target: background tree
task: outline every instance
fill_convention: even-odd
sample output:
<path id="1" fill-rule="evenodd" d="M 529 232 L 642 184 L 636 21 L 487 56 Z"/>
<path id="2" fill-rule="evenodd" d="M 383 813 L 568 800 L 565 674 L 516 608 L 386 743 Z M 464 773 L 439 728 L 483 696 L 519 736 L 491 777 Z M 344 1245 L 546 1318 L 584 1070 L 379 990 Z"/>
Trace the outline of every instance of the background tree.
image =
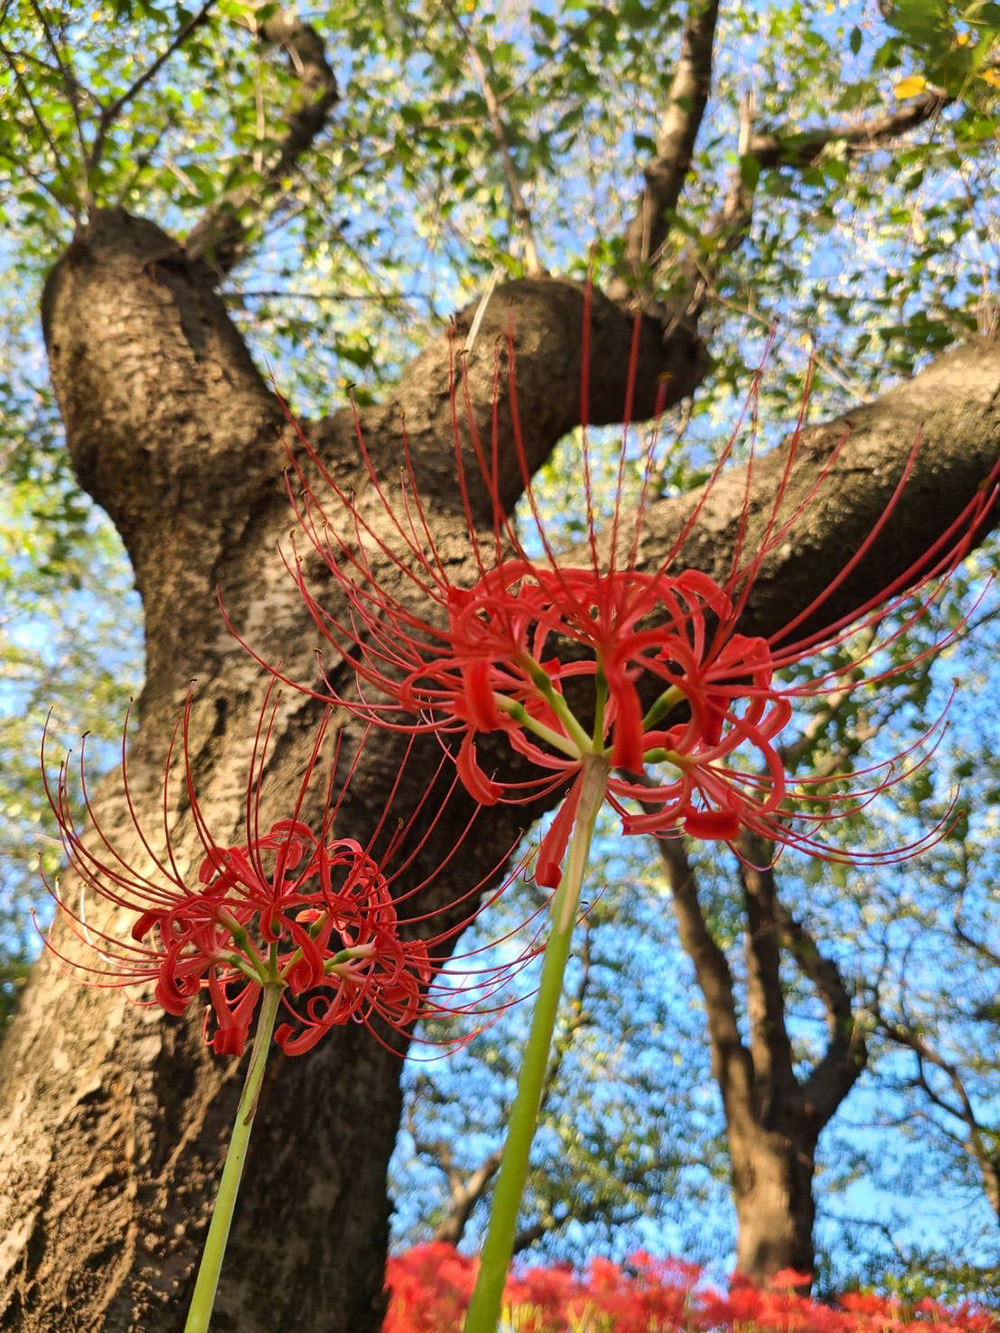
<path id="1" fill-rule="evenodd" d="M 921 1170 L 948 1184 L 963 1225 L 950 1247 L 899 1229 L 894 1239 L 900 1286 L 914 1292 L 934 1281 L 954 1291 L 963 1284 L 996 1300 L 996 1253 L 1000 1215 L 1000 1113 L 997 1101 L 997 988 L 1000 960 L 994 862 L 997 785 L 995 718 L 973 707 L 975 691 L 983 687 L 992 694 L 996 614 L 983 614 L 971 629 L 971 651 L 962 650 L 954 664 L 969 689 L 956 702 L 952 724 L 953 774 L 962 780 L 971 811 L 952 837 L 910 873 L 887 877 L 868 894 L 871 964 L 864 993 L 886 1092 L 880 1120 L 916 1152 L 902 1153 L 900 1190 L 919 1188 Z M 920 1164 L 915 1172 L 908 1156 Z"/>
<path id="2" fill-rule="evenodd" d="M 703 1116 L 703 1133 L 694 1132 L 708 1074 L 698 1012 L 690 1002 L 690 971 L 683 966 L 661 894 L 634 857 L 623 858 L 612 820 L 606 818 L 600 856 L 595 857 L 589 882 L 591 900 L 568 981 L 566 1008 L 548 1070 L 540 1124 L 516 1248 L 585 1262 L 594 1253 L 609 1255 L 635 1245 L 636 1225 L 655 1217 L 662 1226 L 668 1204 L 671 1225 L 684 1239 L 684 1253 L 704 1239 L 703 1259 L 713 1252 L 705 1216 L 719 1154 L 714 1118 Z M 416 1062 L 408 1069 L 407 1111 L 390 1178 L 398 1215 L 393 1228 L 398 1241 L 480 1242 L 492 1186 L 499 1165 L 502 1134 L 530 1016 L 528 1005 L 516 1006 L 448 1062 Z M 509 917 L 511 927 L 525 915 L 522 899 L 538 893 L 527 884 L 501 899 L 505 911 L 483 923 L 482 935 Z M 531 990 L 537 968 L 525 974 L 519 989 Z"/>
<path id="3" fill-rule="evenodd" d="M 522 11 L 344 3 L 301 20 L 270 7 L 207 3 L 196 11 L 117 0 L 87 14 L 38 0 L 8 0 L 1 12 L 3 217 L 17 268 L 34 294 L 48 264 L 41 312 L 52 385 L 78 482 L 109 513 L 128 551 L 145 614 L 146 676 L 130 765 L 141 809 L 152 803 L 165 739 L 189 678 L 200 680 L 194 757 L 205 807 L 237 829 L 245 750 L 259 701 L 259 676 L 217 619 L 216 585 L 238 629 L 302 680 L 314 672 L 313 635 L 274 548 L 290 522 L 280 474 L 288 428 L 258 367 L 272 357 L 315 445 L 347 478 L 357 466 L 343 380 L 358 380 L 363 427 L 380 468 L 398 464 L 404 409 L 417 473 L 438 538 L 461 558 L 464 523 L 454 496 L 445 316 L 499 275 L 468 369 L 474 413 L 489 429 L 495 340 L 513 319 L 528 459 L 541 467 L 578 420 L 582 288 L 568 279 L 595 264 L 591 421 L 621 420 L 633 316 L 643 319 L 634 416 L 648 418 L 665 377 L 680 440 L 650 518 L 645 560 L 667 548 L 771 317 L 816 337 L 820 374 L 795 494 L 850 427 L 828 489 L 765 570 L 745 619 L 748 632 L 767 633 L 827 583 L 879 514 L 919 430 L 924 442 L 910 486 L 869 561 L 826 608 L 856 604 L 860 588 L 905 569 L 974 494 L 1000 449 L 998 348 L 972 336 L 992 325 L 993 220 L 983 212 L 994 161 L 995 6 L 890 6 L 884 16 L 795 6 L 724 14 L 704 0 L 670 11 L 638 5 Z M 2 1317 L 29 1327 L 171 1328 L 187 1290 L 238 1088 L 232 1073 L 203 1052 L 196 1025 L 152 1020 L 113 995 L 81 991 L 43 962 L 5 1039 Z M 273 1066 L 231 1248 L 219 1326 L 355 1330 L 378 1326 L 387 1221 L 385 1169 L 400 1118 L 399 1059 L 349 1031 L 306 1060 Z M 718 574 L 738 533 L 743 491 L 738 469 L 717 491 L 684 561 Z M 391 737 L 370 744 L 344 819 L 363 831 L 399 762 Z M 286 699 L 277 727 L 271 792 L 295 786 L 297 755 L 317 708 Z M 791 425 L 804 359 L 785 340 L 764 403 L 775 437 Z M 515 820 L 501 807 L 478 825 L 485 859 L 511 843 Z M 407 771 L 400 812 L 423 791 L 433 748 Z M 97 805 L 111 832 L 123 815 L 111 783 Z M 755 501 L 765 513 L 778 469 L 758 469 Z M 432 890 L 441 903 L 458 889 L 458 867 Z M 505 492 L 514 505 L 520 479 L 506 454 Z M 455 317 L 463 339 L 476 303 Z M 138 73 L 121 53 L 147 52 Z"/>

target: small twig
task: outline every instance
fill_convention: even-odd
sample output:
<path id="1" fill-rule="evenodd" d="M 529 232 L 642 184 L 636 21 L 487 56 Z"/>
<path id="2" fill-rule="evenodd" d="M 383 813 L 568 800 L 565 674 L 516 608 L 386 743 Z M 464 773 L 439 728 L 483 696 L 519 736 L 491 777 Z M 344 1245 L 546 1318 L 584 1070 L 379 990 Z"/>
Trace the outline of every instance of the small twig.
<path id="1" fill-rule="evenodd" d="M 690 0 L 681 35 L 680 52 L 657 137 L 656 152 L 644 168 L 645 183 L 637 208 L 625 231 L 625 266 L 627 271 L 609 286 L 609 295 L 616 300 L 629 299 L 634 289 L 648 286 L 647 271 L 666 240 L 669 214 L 676 206 L 691 163 L 711 86 L 713 48 L 719 8 L 718 0 Z"/>
<path id="2" fill-rule="evenodd" d="M 62 57 L 43 10 L 37 0 L 31 0 L 32 8 L 43 29 L 47 43 L 58 67 L 71 108 L 81 149 L 81 165 L 83 172 L 83 200 L 88 212 L 93 204 L 88 181 L 88 149 L 85 137 L 77 93 L 78 82 L 73 74 L 71 65 L 64 64 Z"/>
<path id="3" fill-rule="evenodd" d="M 215 0 L 205 0 L 201 8 L 179 30 L 167 47 L 129 87 L 101 112 L 93 145 L 85 160 L 88 171 L 96 167 L 99 163 L 107 133 L 118 114 L 159 71 L 163 65 L 183 43 L 193 30 L 203 22 Z"/>
<path id="4" fill-rule="evenodd" d="M 486 104 L 491 126 L 500 156 L 501 164 L 521 238 L 525 263 L 529 276 L 544 272 L 537 251 L 530 212 L 521 190 L 517 171 L 509 148 L 500 105 L 494 90 L 485 64 L 451 0 L 445 0 L 445 6 L 462 37 L 470 62 L 473 66 Z"/>
<path id="5" fill-rule="evenodd" d="M 462 350 L 462 355 L 468 355 L 472 350 L 479 332 L 484 316 L 500 275 L 500 267 L 495 267 L 481 299 Z"/>
<path id="6" fill-rule="evenodd" d="M 59 173 L 69 182 L 71 178 L 67 167 L 63 160 L 47 126 L 31 95 L 26 83 L 16 65 L 13 55 L 4 44 L 0 41 L 0 51 L 14 75 L 15 80 L 53 156 Z M 40 178 L 36 178 L 38 183 L 62 208 L 66 202 Z M 75 221 L 79 223 L 79 211 L 72 202 L 70 206 Z"/>
<path id="7" fill-rule="evenodd" d="M 332 289 L 321 292 L 310 292 L 291 289 L 270 289 L 248 288 L 231 294 L 230 299 L 290 299 L 316 302 L 343 301 L 370 302 L 382 304 L 402 304 L 408 302 L 419 293 L 378 293 Z"/>
<path id="8" fill-rule="evenodd" d="M 166 167 L 176 178 L 183 187 L 195 195 L 198 191 L 198 187 L 188 174 L 169 157 L 164 163 Z"/>
<path id="9" fill-rule="evenodd" d="M 653 465 L 652 473 L 662 485 L 664 481 L 668 464 L 673 455 L 674 450 L 678 448 L 687 432 L 693 419 L 695 402 L 693 394 L 682 401 L 679 418 L 672 430 L 673 439 L 669 445 L 665 445 Z"/>

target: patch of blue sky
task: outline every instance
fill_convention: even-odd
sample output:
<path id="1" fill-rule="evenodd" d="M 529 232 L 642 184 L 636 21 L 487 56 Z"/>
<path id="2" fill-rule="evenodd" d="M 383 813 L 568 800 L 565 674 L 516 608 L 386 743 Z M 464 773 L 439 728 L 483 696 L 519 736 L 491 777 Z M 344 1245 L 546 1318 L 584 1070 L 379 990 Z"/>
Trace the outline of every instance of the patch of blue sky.
<path id="1" fill-rule="evenodd" d="M 436 308 L 465 302 L 474 288 L 465 278 L 457 278 L 452 257 L 410 231 L 397 239 L 397 251 L 415 271 L 414 289 L 409 295 L 421 317 L 431 319 Z M 627 191 L 635 188 L 635 181 L 617 182 L 611 176 L 603 185 L 598 199 L 591 196 L 584 180 L 560 183 L 566 195 L 562 221 L 552 209 L 553 224 L 546 258 L 555 272 L 574 265 L 582 273 L 581 240 L 571 209 L 589 207 L 595 218 L 594 236 L 601 235 L 600 219 L 609 219 L 620 207 L 619 184 Z M 253 288 L 285 280 L 284 257 L 296 254 L 300 239 L 295 222 L 284 222 L 237 284 L 252 294 Z M 652 981 L 677 987 L 671 999 L 679 1014 L 690 1006 L 690 969 L 678 952 L 665 967 L 662 948 L 641 940 L 635 952 Z M 791 332 L 808 329 L 822 342 L 835 338 L 839 324 L 790 294 L 767 314 L 777 313 Z M 712 456 L 726 430 L 720 430 L 721 411 L 695 420 L 686 441 L 686 456 L 697 468 Z M 834 12 L 810 14 L 809 23 L 832 40 L 840 23 L 856 23 L 862 28 L 864 45 L 858 63 L 867 58 L 870 41 L 868 7 L 859 4 L 838 6 Z M 961 693 L 952 710 L 952 743 L 972 746 L 990 712 L 982 707 L 982 693 L 966 705 Z M 664 1218 L 643 1220 L 636 1233 L 646 1247 L 662 1253 L 681 1247 L 684 1238 L 674 1222 Z M 759 51 L 752 39 L 724 49 L 721 77 L 754 80 Z M 810 275 L 836 280 L 844 270 L 847 243 L 839 250 L 827 238 L 814 248 L 807 264 Z M 51 664 L 56 661 L 56 639 L 47 639 L 43 619 L 18 626 L 21 646 Z M 335 403 L 325 401 L 321 389 L 308 386 L 300 394 L 302 411 L 340 405 L 344 368 L 329 354 L 314 369 L 328 366 L 340 374 Z M 274 341 L 277 354 L 274 370 L 280 386 L 295 376 L 296 340 L 283 335 Z M 77 620 L 82 632 L 103 601 L 106 589 L 94 583 L 81 595 Z M 903 243 L 889 239 L 876 242 L 873 257 L 881 265 L 898 264 L 906 258 Z M 364 305 L 344 302 L 336 316 L 351 333 L 365 333 Z M 971 253 L 962 248 L 959 255 L 967 265 L 952 296 L 958 304 L 969 296 L 976 282 Z M 383 225 L 384 214 L 363 200 L 356 205 L 352 225 L 360 230 Z M 166 228 L 183 232 L 193 219 L 189 210 L 171 209 L 164 201 L 159 220 Z M 123 629 L 120 641 L 122 673 L 140 649 L 138 631 Z M 383 197 L 405 197 L 405 185 L 400 171 L 390 168 L 384 176 Z M 731 1235 L 731 1212 L 721 1188 L 710 1219 Z M 707 1083 L 697 1091 L 706 1123 L 719 1111 L 713 1084 Z M 756 365 L 764 334 L 746 335 L 743 346 L 746 365 Z M 803 366 L 805 356 L 793 350 L 794 338 L 788 337 L 774 353 Z M 786 430 L 787 421 L 768 419 L 762 423 L 765 444 Z M 625 145 L 654 124 L 652 104 L 641 121 L 627 131 Z M 566 514 L 581 514 L 581 502 L 566 495 L 552 502 Z M 719 183 L 733 164 L 732 152 L 720 152 L 714 174 Z M 15 715 L 17 695 L 0 687 L 0 710 Z M 397 324 L 398 346 L 394 354 L 400 365 L 407 355 L 405 328 Z M 406 71 L 417 82 L 425 72 L 426 62 L 415 56 Z M 901 305 L 901 320 L 918 311 L 921 297 L 914 295 Z M 727 128 L 722 98 L 714 99 L 712 110 L 722 128 Z M 350 57 L 337 55 L 339 77 L 346 87 Z M 253 320 L 235 314 L 253 344 L 255 337 Z M 886 1195 L 872 1188 L 871 1199 L 880 1207 L 888 1206 Z M 621 435 L 609 431 L 609 453 L 615 454 Z M 349 375 L 365 380 L 365 369 L 348 366 Z M 819 123 L 819 112 L 807 113 L 804 124 Z M 640 1016 L 646 1003 L 640 995 L 632 997 Z M 32 353 L 36 366 L 43 359 L 39 342 Z M 863 1086 L 848 1103 L 852 1108 L 866 1091 Z M 764 14 L 768 7 L 757 3 L 749 11 Z M 573 444 L 566 444 L 558 457 L 564 461 Z M 730 115 L 728 129 L 735 143 L 735 123 Z M 316 6 L 312 16 L 321 20 L 326 12 Z M 543 12 L 555 12 L 556 7 L 542 2 Z M 726 64 L 728 50 L 735 50 L 731 65 Z M 251 313 L 259 302 L 249 294 Z M 178 78 L 173 65 L 165 78 Z M 866 293 L 853 291 L 862 304 Z M 945 754 L 937 760 L 943 774 Z M 842 951 L 846 960 L 851 948 L 845 944 Z M 410 1210 L 420 1199 L 407 1199 Z M 964 238 L 959 247 L 972 245 Z"/>

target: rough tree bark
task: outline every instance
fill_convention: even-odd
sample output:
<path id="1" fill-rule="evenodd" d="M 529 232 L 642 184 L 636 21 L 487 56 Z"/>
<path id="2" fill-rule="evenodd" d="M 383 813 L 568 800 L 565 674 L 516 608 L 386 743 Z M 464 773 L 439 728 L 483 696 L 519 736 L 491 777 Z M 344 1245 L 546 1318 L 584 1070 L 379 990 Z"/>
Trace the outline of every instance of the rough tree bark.
<path id="1" fill-rule="evenodd" d="M 290 521 L 281 481 L 283 419 L 200 266 L 153 224 L 116 212 L 99 215 L 52 274 L 45 293 L 45 335 L 70 449 L 82 482 L 114 518 L 127 544 L 146 611 L 148 672 L 131 769 L 140 809 L 155 810 L 157 774 L 166 736 L 189 679 L 198 678 L 200 704 L 193 758 L 205 808 L 219 839 L 237 834 L 246 750 L 260 698 L 260 675 L 224 630 L 215 606 L 216 585 L 241 633 L 303 680 L 314 674 L 314 634 L 275 550 Z M 173 1330 L 189 1288 L 237 1092 L 236 1070 L 204 1053 L 197 1026 L 129 1007 L 119 994 L 84 990 L 42 961 L 4 1046 L 0 1310 L 5 1323 L 29 1329 Z M 377 1327 L 388 1216 L 384 1174 L 399 1119 L 398 1059 L 356 1031 L 347 1030 L 302 1059 L 273 1063 L 220 1295 L 218 1328 L 354 1331 Z M 915 558 L 975 491 L 1000 451 L 1000 348 L 982 343 L 943 357 L 915 380 L 856 413 L 829 485 L 766 571 L 747 617 L 757 631 L 780 623 L 836 570 L 880 509 L 921 422 L 926 436 L 916 474 L 861 579 Z M 495 293 L 470 369 L 473 402 L 485 428 L 490 410 L 494 338 L 515 318 L 521 409 L 534 466 L 576 421 L 583 293 L 570 283 L 525 280 Z M 447 339 L 442 335 L 409 370 L 390 401 L 363 414 L 376 464 L 390 470 L 401 455 L 400 409 L 405 406 L 414 464 L 440 544 L 459 568 L 468 556 L 453 486 Z M 591 419 L 612 421 L 621 414 L 631 326 L 628 316 L 596 298 Z M 648 413 L 664 370 L 677 397 L 695 387 L 701 363 L 696 341 L 681 331 L 665 344 L 652 324 L 646 329 L 636 412 Z M 279 718 L 269 784 L 274 808 L 297 783 L 301 748 L 318 713 L 313 701 L 289 696 Z M 738 475 L 718 486 L 684 558 L 716 570 L 736 530 L 743 486 Z M 398 761 L 393 737 L 380 735 L 365 756 L 343 819 L 369 827 Z M 439 902 L 509 845 L 522 814 L 498 808 L 479 821 L 475 847 L 432 890 Z M 342 412 L 312 426 L 312 436 L 338 472 L 358 472 L 348 414 Z M 656 505 L 641 556 L 654 561 L 691 502 Z M 837 423 L 811 432 L 801 448 L 801 486 L 846 427 Z M 412 764 L 400 796 L 405 811 L 427 781 L 428 753 Z M 112 831 L 123 818 L 112 781 L 98 801 L 101 818 Z M 763 465 L 754 504 L 763 512 L 778 467 Z M 464 813 L 460 804 L 427 854 L 433 859 Z M 517 497 L 516 469 L 511 462 L 507 500 Z"/>
<path id="2" fill-rule="evenodd" d="M 246 249 L 245 200 L 227 198 L 186 248 L 150 222 L 119 211 L 97 212 L 75 238 L 45 287 L 43 321 L 53 379 L 77 475 L 118 526 L 132 561 L 146 617 L 147 673 L 129 765 L 138 812 L 155 824 L 162 753 L 189 681 L 197 678 L 199 703 L 192 752 L 202 805 L 219 842 L 239 836 L 246 761 L 262 692 L 260 672 L 228 635 L 216 610 L 216 587 L 240 633 L 299 680 L 317 679 L 314 631 L 276 551 L 291 522 L 280 476 L 289 430 L 213 286 Z M 0 1325 L 42 1333 L 89 1329 L 166 1333 L 180 1325 L 238 1093 L 238 1069 L 205 1053 L 196 1016 L 182 1023 L 127 1004 L 119 993 L 83 989 L 42 960 L 4 1043 L 0 1115 Z M 213 1325 L 246 1333 L 365 1333 L 378 1327 L 389 1210 L 384 1177 L 400 1116 L 399 1058 L 354 1029 L 335 1033 L 306 1058 L 271 1062 Z M 777 628 L 841 567 L 880 512 L 919 428 L 925 440 L 912 481 L 872 556 L 826 608 L 827 615 L 855 604 L 859 587 L 914 560 L 976 491 L 1000 452 L 1000 348 L 978 343 L 949 354 L 884 399 L 806 435 L 790 503 L 845 432 L 851 431 L 824 492 L 765 568 L 746 615 L 752 632 Z M 574 284 L 540 278 L 497 289 L 469 363 L 471 397 L 481 430 L 489 434 L 494 342 L 514 320 L 525 447 L 534 467 L 577 422 L 583 294 Z M 406 371 L 388 401 L 361 414 L 374 459 L 390 475 L 402 457 L 401 411 L 437 543 L 459 578 L 472 572 L 454 480 L 447 338 L 443 332 Z M 648 416 L 665 375 L 673 403 L 697 387 L 706 365 L 691 323 L 645 315 L 633 416 Z M 632 322 L 621 306 L 595 294 L 590 420 L 614 422 L 622 415 Z M 306 696 L 286 695 L 277 718 L 263 817 L 285 813 L 320 706 Z M 683 553 L 684 563 L 718 573 L 737 538 L 744 489 L 738 474 L 718 485 Z M 429 889 L 421 910 L 445 903 L 508 848 L 525 813 L 500 807 L 483 814 L 470 849 Z M 673 102 L 649 177 L 661 211 L 686 175 L 705 100 Z M 341 821 L 363 835 L 376 817 L 400 760 L 396 737 L 377 735 L 360 763 Z M 293 156 L 312 141 L 337 94 L 331 74 L 303 28 L 274 32 L 311 77 L 317 101 L 290 114 L 288 143 Z M 378 507 L 357 461 L 350 412 L 341 411 L 307 427 L 315 445 L 377 523 Z M 678 87 L 708 84 L 716 4 L 692 5 Z M 692 499 L 653 506 L 640 558 L 653 564 L 682 523 Z M 399 790 L 400 813 L 414 806 L 440 756 L 433 745 L 415 754 Z M 127 841 L 125 812 L 113 777 L 98 793 L 96 809 L 109 835 Z M 505 502 L 513 505 L 520 490 L 505 399 L 500 413 Z M 458 800 L 413 873 L 435 863 L 468 812 Z M 764 461 L 755 482 L 753 518 L 764 513 L 781 465 Z M 175 844 L 182 864 L 197 852 L 181 827 Z M 507 764 L 504 748 L 484 748 L 484 763 Z M 742 1060 L 734 1041 L 722 1043 L 725 1061 Z M 284 159 L 278 158 L 272 188 L 284 189 Z M 637 305 L 632 284 L 623 283 L 622 302 Z"/>

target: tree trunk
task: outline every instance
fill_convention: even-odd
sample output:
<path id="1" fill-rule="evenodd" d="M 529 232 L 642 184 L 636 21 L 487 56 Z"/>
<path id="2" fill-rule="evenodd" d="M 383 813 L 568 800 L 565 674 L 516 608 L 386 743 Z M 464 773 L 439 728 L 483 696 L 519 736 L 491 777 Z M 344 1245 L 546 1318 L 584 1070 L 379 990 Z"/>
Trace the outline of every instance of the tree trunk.
<path id="1" fill-rule="evenodd" d="M 146 615 L 147 675 L 129 767 L 139 818 L 156 827 L 162 754 L 190 679 L 198 680 L 198 712 L 191 750 L 201 801 L 218 842 L 240 839 L 246 763 L 262 690 L 260 672 L 221 626 L 216 587 L 238 632 L 298 680 L 317 679 L 314 629 L 275 549 L 291 523 L 280 476 L 288 427 L 211 286 L 211 274 L 154 225 L 116 211 L 100 215 L 75 241 L 46 284 L 44 323 L 52 376 L 80 481 L 113 517 L 129 550 Z M 198 1016 L 182 1022 L 128 1005 L 119 992 L 81 989 L 43 959 L 4 1042 L 0 1116 L 0 1324 L 33 1333 L 94 1329 L 167 1333 L 180 1327 L 238 1093 L 238 1062 L 211 1058 L 202 1046 Z M 378 1327 L 389 1208 L 384 1178 L 399 1119 L 399 1058 L 351 1028 L 299 1059 L 274 1059 L 262 1097 L 213 1327 L 249 1333 L 365 1333 Z M 982 345 L 945 357 L 911 385 L 859 413 L 830 483 L 831 501 L 788 537 L 749 611 L 756 629 L 777 624 L 827 582 L 877 514 L 923 420 L 924 460 L 874 558 L 892 568 L 918 555 L 976 490 L 1000 448 L 1000 350 Z M 494 341 L 514 322 L 524 445 L 533 468 L 577 421 L 583 294 L 575 284 L 541 279 L 511 284 L 495 292 L 469 363 L 470 393 L 481 432 L 490 436 Z M 463 513 L 455 495 L 447 336 L 442 336 L 406 371 L 390 401 L 361 415 L 375 464 L 391 477 L 403 456 L 401 408 L 429 520 L 457 578 L 473 576 Z M 648 416 L 664 379 L 674 401 L 695 388 L 705 367 L 698 340 L 682 328 L 669 337 L 645 320 L 634 411 Z M 594 303 L 591 421 L 618 421 L 625 397 L 632 319 L 597 294 Z M 284 698 L 273 735 L 264 820 L 284 814 L 321 707 L 305 695 Z M 420 910 L 442 907 L 501 856 L 529 812 L 502 806 L 482 813 L 472 843 L 426 891 Z M 364 840 L 400 767 L 400 738 L 382 732 L 367 747 L 339 823 Z M 740 531 L 741 483 L 720 485 L 688 547 L 690 563 L 715 571 Z M 356 456 L 351 413 L 343 411 L 308 428 L 317 447 L 371 515 L 378 511 Z M 417 751 L 400 786 L 398 810 L 404 817 L 423 793 L 441 754 L 434 743 Z M 469 813 L 460 799 L 439 825 L 414 875 L 438 865 Z M 652 561 L 691 505 L 656 504 L 642 558 Z M 127 821 L 114 776 L 98 792 L 94 806 L 110 837 L 126 837 Z M 504 400 L 499 415 L 506 501 L 513 505 L 521 485 Z M 813 433 L 802 457 L 811 469 L 844 433 L 837 425 Z M 176 847 L 182 867 L 194 864 L 197 842 L 181 830 Z M 510 765 L 506 748 L 483 746 L 483 764 Z M 853 594 L 846 585 L 827 605 L 832 614 Z M 778 468 L 763 466 L 759 485 L 774 486 Z M 346 689 L 347 675 L 331 661 L 328 671 Z"/>
<path id="2" fill-rule="evenodd" d="M 765 1283 L 784 1268 L 807 1276 L 813 1272 L 815 1259 L 813 1232 L 816 1210 L 812 1191 L 815 1143 L 801 1125 L 790 1125 L 788 1134 L 759 1128 L 735 1132 L 731 1126 L 728 1137 L 733 1195 L 737 1218 L 737 1271 L 759 1283 Z"/>
<path id="3" fill-rule="evenodd" d="M 713 1073 L 718 1085 L 725 1116 L 733 1198 L 737 1216 L 737 1272 L 764 1285 L 779 1271 L 791 1269 L 803 1276 L 798 1289 L 808 1291 L 814 1266 L 814 1156 L 820 1133 L 849 1094 L 868 1058 L 864 1042 L 854 1023 L 850 997 L 836 966 L 822 955 L 807 932 L 787 914 L 778 900 L 773 871 L 753 868 L 767 862 L 767 849 L 744 840 L 747 863 L 740 863 L 745 915 L 747 1040 L 742 1036 L 733 977 L 726 954 L 712 935 L 700 903 L 694 869 L 680 839 L 658 839 L 670 886 L 680 942 L 692 961 L 705 1005 Z M 785 1014 L 781 972 L 782 943 L 814 985 L 826 1009 L 829 1036 L 826 1051 L 807 1074 L 797 1075 Z"/>
<path id="4" fill-rule="evenodd" d="M 983 1184 L 983 1189 L 990 1207 L 997 1222 L 1000 1223 L 1000 1161 L 995 1157 L 983 1156 L 978 1163 Z"/>

